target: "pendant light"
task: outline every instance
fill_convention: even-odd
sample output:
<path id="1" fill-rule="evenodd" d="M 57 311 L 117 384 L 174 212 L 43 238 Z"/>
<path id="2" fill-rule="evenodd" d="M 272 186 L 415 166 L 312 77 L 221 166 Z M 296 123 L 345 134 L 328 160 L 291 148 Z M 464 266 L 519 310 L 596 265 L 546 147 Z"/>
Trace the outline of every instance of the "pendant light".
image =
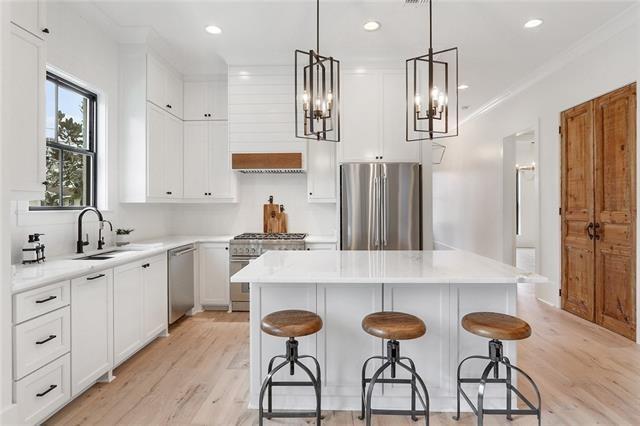
<path id="1" fill-rule="evenodd" d="M 307 51 L 295 50 L 295 91 L 295 137 L 321 141 L 340 142 L 340 62 L 333 57 L 320 54 L 320 33 L 319 0 L 316 0 L 316 49 Z"/>
<path id="2" fill-rule="evenodd" d="M 458 132 L 458 47 L 437 51 L 433 50 L 433 35 L 432 0 L 428 0 L 429 14 L 429 21 L 428 54 L 412 58 L 406 60 L 406 141 L 429 140 L 457 136 Z"/>

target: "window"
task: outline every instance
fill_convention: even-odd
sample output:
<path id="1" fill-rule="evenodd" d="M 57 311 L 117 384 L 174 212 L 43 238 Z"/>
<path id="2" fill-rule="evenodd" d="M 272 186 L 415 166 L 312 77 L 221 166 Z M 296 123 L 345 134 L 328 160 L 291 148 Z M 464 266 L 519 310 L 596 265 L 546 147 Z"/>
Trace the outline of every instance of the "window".
<path id="1" fill-rule="evenodd" d="M 96 205 L 96 156 L 97 152 L 96 141 L 96 113 L 97 95 L 86 90 L 49 72 L 48 71 L 45 91 L 46 113 L 46 190 L 44 200 L 33 201 L 30 206 L 32 210 L 77 209 Z"/>

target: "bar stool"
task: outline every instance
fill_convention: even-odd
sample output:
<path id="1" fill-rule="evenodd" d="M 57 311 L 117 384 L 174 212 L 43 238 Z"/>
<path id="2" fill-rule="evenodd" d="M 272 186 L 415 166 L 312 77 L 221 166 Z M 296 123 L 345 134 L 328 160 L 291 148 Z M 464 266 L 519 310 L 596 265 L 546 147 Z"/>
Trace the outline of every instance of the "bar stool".
<path id="1" fill-rule="evenodd" d="M 506 415 L 508 420 L 512 420 L 512 415 L 536 415 L 538 419 L 538 424 L 541 425 L 541 397 L 537 386 L 530 376 L 510 362 L 508 358 L 503 355 L 503 345 L 501 340 L 521 340 L 527 338 L 531 335 L 531 328 L 528 323 L 516 317 L 504 314 L 487 312 L 476 312 L 465 315 L 461 322 L 463 328 L 473 334 L 490 339 L 489 344 L 489 356 L 469 356 L 460 362 L 457 372 L 457 415 L 452 418 L 458 421 L 460 417 L 460 398 L 461 394 L 477 416 L 477 426 L 483 426 L 483 418 L 485 414 Z M 483 405 L 485 388 L 487 383 L 500 383 L 506 385 L 506 409 L 484 409 Z M 526 378 L 532 386 L 537 396 L 538 403 L 535 407 L 511 382 L 512 370 L 516 371 Z M 471 359 L 483 359 L 489 361 L 480 378 L 460 378 L 462 364 Z M 462 388 L 463 383 L 479 383 L 477 406 L 476 408 Z M 512 392 L 527 405 L 528 409 L 512 409 Z M 506 367 L 506 378 L 499 378 L 499 365 Z M 488 377 L 493 369 L 493 378 Z"/>
<path id="2" fill-rule="evenodd" d="M 380 356 L 374 356 L 367 359 L 364 363 L 362 369 L 362 400 L 360 420 L 366 419 L 366 425 L 370 426 L 372 421 L 372 415 L 376 414 L 383 415 L 410 415 L 413 420 L 417 421 L 419 416 L 424 416 L 426 424 L 429 425 L 429 395 L 426 387 L 421 377 L 417 374 L 414 362 L 410 358 L 400 356 L 400 340 L 409 340 L 418 338 L 424 335 L 426 331 L 425 323 L 419 318 L 409 314 L 398 312 L 380 312 L 367 315 L 362 321 L 362 329 L 372 336 L 387 340 L 387 352 L 386 357 Z M 411 410 L 372 409 L 371 403 L 375 383 L 396 384 L 411 384 Z M 374 359 L 378 359 L 386 361 L 374 373 L 370 378 L 366 378 L 366 370 L 368 363 Z M 396 369 L 398 365 L 411 375 L 411 379 L 396 379 Z M 386 369 L 390 369 L 390 378 L 379 378 Z M 424 410 L 416 410 L 416 395 L 420 401 Z M 418 383 L 424 397 L 419 392 L 416 382 Z M 368 390 L 365 386 L 369 383 Z M 406 361 L 409 365 L 402 362 Z"/>
<path id="3" fill-rule="evenodd" d="M 268 373 L 262 385 L 259 397 L 259 425 L 263 426 L 263 419 L 282 418 L 316 417 L 317 426 L 321 424 L 321 377 L 319 362 L 311 355 L 298 355 L 298 342 L 295 338 L 313 334 L 321 330 L 323 323 L 321 318 L 313 312 L 301 310 L 284 310 L 274 312 L 267 315 L 262 319 L 261 326 L 262 331 L 272 336 L 288 338 L 286 345 L 286 355 L 275 355 L 268 364 Z M 278 386 L 313 386 L 316 397 L 316 407 L 315 411 L 278 412 L 273 410 L 272 403 L 272 388 Z M 309 376 L 310 381 L 274 381 L 273 376 L 281 369 L 289 364 L 289 374 L 294 375 L 296 365 Z M 316 365 L 316 376 L 312 373 L 306 365 L 299 361 L 301 359 L 311 359 Z M 268 412 L 264 413 L 263 403 L 265 391 L 268 395 Z M 285 360 L 274 368 L 273 365 L 276 359 Z"/>

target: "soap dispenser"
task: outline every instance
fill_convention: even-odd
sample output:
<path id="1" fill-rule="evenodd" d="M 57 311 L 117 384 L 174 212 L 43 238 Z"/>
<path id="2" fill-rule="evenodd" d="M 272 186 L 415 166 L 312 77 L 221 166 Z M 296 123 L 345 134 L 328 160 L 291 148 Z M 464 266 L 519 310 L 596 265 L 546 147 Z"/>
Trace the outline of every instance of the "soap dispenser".
<path id="1" fill-rule="evenodd" d="M 38 244 L 36 248 L 37 260 L 38 263 L 46 261 L 45 260 L 45 247 L 44 243 L 40 241 L 40 237 L 44 235 L 45 234 L 35 233 L 34 235 L 33 233 L 34 241 Z"/>
<path id="2" fill-rule="evenodd" d="M 40 242 L 36 242 L 33 234 L 28 235 L 28 236 L 28 242 L 23 246 L 22 253 L 23 260 L 22 261 L 23 265 L 24 264 L 38 263 L 39 247 Z"/>

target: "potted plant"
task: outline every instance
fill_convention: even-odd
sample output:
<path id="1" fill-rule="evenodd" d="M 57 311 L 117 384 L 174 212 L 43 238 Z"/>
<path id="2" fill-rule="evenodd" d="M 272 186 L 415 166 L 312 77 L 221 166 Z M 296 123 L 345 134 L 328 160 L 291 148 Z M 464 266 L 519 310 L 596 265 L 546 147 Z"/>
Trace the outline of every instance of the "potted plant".
<path id="1" fill-rule="evenodd" d="M 116 244 L 117 246 L 121 246 L 126 245 L 130 243 L 129 239 L 129 235 L 135 230 L 133 229 L 128 229 L 118 228 L 116 231 Z"/>

